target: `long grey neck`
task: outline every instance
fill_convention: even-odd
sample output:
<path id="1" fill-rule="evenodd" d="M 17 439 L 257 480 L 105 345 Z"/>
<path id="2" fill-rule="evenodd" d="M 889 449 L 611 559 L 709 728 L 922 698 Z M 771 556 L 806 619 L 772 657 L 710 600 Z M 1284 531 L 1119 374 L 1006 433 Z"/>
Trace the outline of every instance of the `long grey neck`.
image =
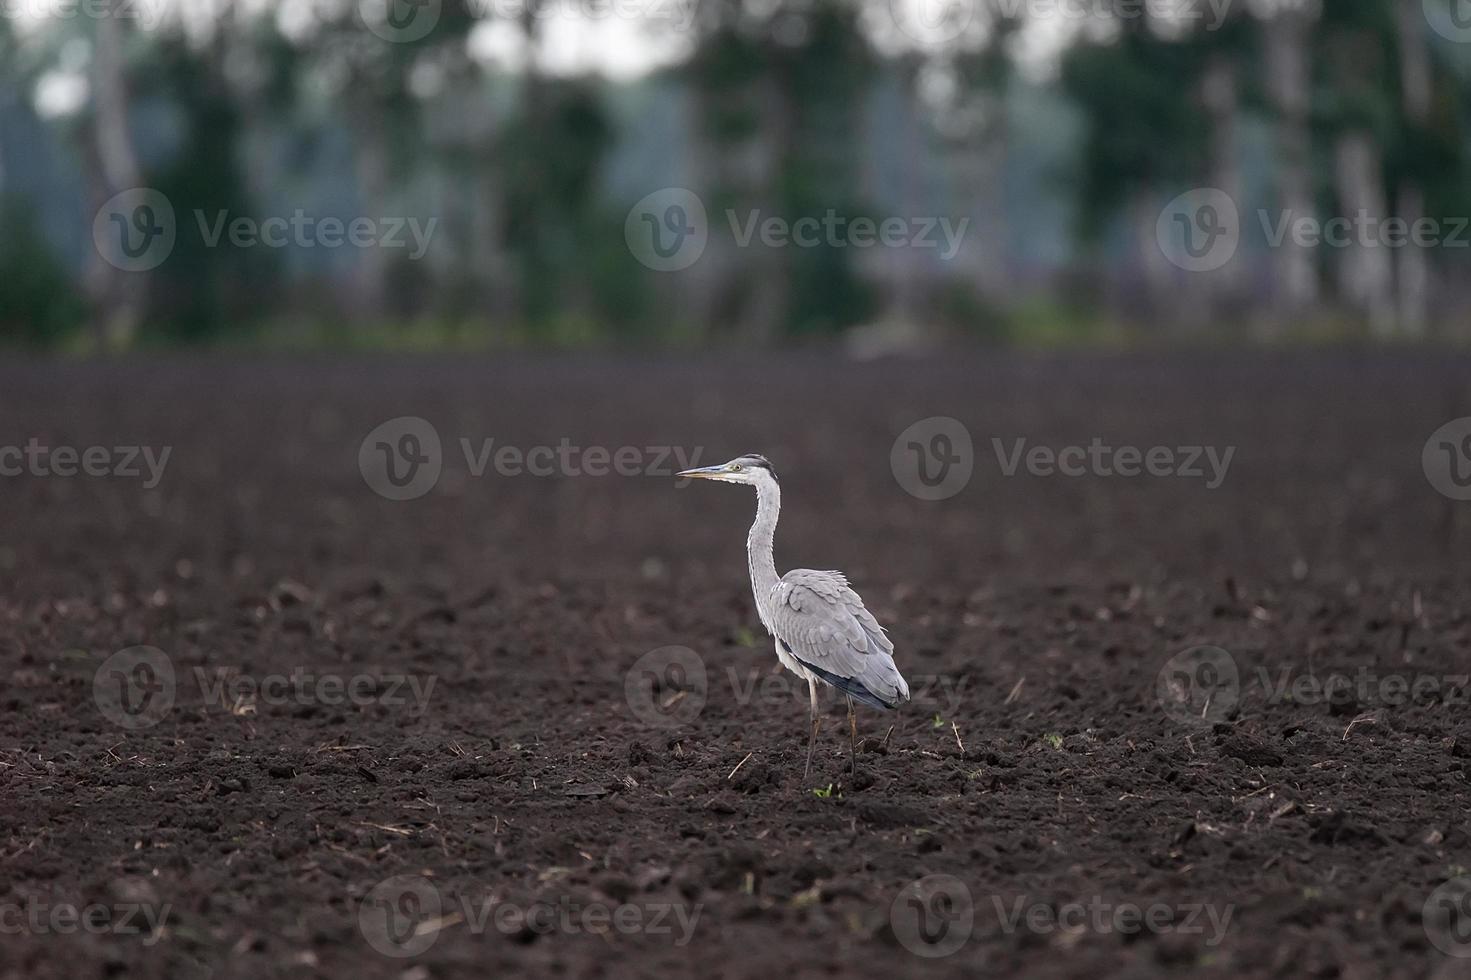
<path id="1" fill-rule="evenodd" d="M 750 573 L 758 609 L 764 614 L 767 598 L 779 582 L 779 577 L 775 567 L 773 550 L 775 529 L 780 508 L 780 490 L 774 480 L 768 479 L 756 484 L 758 500 L 757 513 L 748 535 L 748 556 Z"/>

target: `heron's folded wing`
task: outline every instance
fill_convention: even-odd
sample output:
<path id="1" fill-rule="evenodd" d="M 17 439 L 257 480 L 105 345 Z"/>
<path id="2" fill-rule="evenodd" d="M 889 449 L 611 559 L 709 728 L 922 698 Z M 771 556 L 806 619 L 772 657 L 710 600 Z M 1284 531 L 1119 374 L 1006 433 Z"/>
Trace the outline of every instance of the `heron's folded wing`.
<path id="1" fill-rule="evenodd" d="M 885 703 L 892 704 L 908 698 L 908 688 L 893 661 L 893 644 L 840 573 L 799 569 L 787 573 L 776 587 L 773 629 L 799 660 L 833 675 L 857 682 Z"/>

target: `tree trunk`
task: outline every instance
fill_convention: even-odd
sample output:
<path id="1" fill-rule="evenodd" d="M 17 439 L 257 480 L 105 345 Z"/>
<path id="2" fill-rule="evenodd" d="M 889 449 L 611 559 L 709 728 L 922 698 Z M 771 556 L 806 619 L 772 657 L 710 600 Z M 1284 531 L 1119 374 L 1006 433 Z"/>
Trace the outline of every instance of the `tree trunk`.
<path id="1" fill-rule="evenodd" d="M 377 117 L 372 107 L 365 106 L 359 114 L 358 143 L 355 154 L 359 201 L 362 214 L 377 220 L 389 214 L 391 210 L 385 207 L 390 185 L 390 154 L 384 120 Z M 389 251 L 378 246 L 357 250 L 354 278 L 355 286 L 351 304 L 360 323 L 379 322 L 391 317 L 386 305 Z"/>
<path id="2" fill-rule="evenodd" d="M 1243 184 L 1237 151 L 1240 113 L 1236 67 L 1230 57 L 1217 54 L 1207 66 L 1202 82 L 1202 97 L 1211 121 L 1210 160 L 1212 186 L 1224 192 L 1241 209 L 1243 198 Z M 1205 320 L 1217 318 L 1238 305 L 1241 292 L 1240 263 L 1229 262 L 1202 280 L 1206 299 L 1203 311 Z"/>
<path id="3" fill-rule="evenodd" d="M 1395 302 L 1391 252 L 1379 241 L 1361 242 L 1358 230 L 1361 220 L 1366 228 L 1382 228 L 1387 209 L 1380 152 L 1371 134 L 1357 129 L 1342 134 L 1337 141 L 1335 167 L 1338 196 L 1343 216 L 1351 221 L 1350 240 L 1343 249 L 1339 270 L 1341 292 L 1358 311 L 1365 315 L 1376 339 L 1388 339 L 1395 331 Z"/>
<path id="4" fill-rule="evenodd" d="M 123 20 L 114 16 L 95 17 L 95 47 L 93 57 L 93 118 L 84 159 L 94 210 L 99 209 L 113 196 L 140 186 L 143 180 L 132 139 L 123 52 Z M 146 298 L 146 280 L 138 273 L 125 272 L 111 265 L 96 248 L 92 250 L 86 276 L 87 290 L 93 306 L 96 340 L 102 350 L 124 349 L 133 343 L 142 320 Z"/>
<path id="5" fill-rule="evenodd" d="M 1310 109 L 1309 14 L 1290 8 L 1262 25 L 1265 46 L 1267 84 L 1277 117 L 1275 124 L 1277 201 L 1288 221 L 1315 218 L 1309 118 Z M 1289 234 L 1272 266 L 1276 273 L 1272 319 L 1275 331 L 1281 324 L 1292 323 L 1319 301 L 1319 284 L 1315 250 L 1299 245 Z"/>
<path id="6" fill-rule="evenodd" d="M 1428 124 L 1431 106 L 1432 84 L 1429 53 L 1425 40 L 1423 9 L 1420 0 L 1400 0 L 1398 7 L 1398 33 L 1405 118 L 1414 130 L 1422 132 Z M 1398 271 L 1397 293 L 1400 330 L 1411 338 L 1422 338 L 1427 325 L 1431 286 L 1430 269 L 1426 250 L 1410 242 L 1397 249 Z M 1419 182 L 1409 177 L 1398 188 L 1398 214 L 1411 229 L 1425 217 L 1425 194 Z"/>

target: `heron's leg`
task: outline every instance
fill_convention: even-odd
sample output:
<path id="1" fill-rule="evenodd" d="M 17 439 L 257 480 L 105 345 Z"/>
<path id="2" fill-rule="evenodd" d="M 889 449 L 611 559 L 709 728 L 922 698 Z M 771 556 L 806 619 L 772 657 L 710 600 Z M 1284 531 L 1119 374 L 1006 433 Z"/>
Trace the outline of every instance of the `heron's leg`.
<path id="1" fill-rule="evenodd" d="M 852 697 L 847 695 L 848 718 L 850 723 L 850 749 L 851 771 L 852 776 L 856 779 L 857 774 L 856 763 L 856 717 Z"/>
<path id="2" fill-rule="evenodd" d="M 804 774 L 804 782 L 810 775 L 812 755 L 820 725 L 820 716 L 818 708 L 818 697 L 815 679 L 809 675 L 808 680 L 811 705 L 811 731 Z"/>

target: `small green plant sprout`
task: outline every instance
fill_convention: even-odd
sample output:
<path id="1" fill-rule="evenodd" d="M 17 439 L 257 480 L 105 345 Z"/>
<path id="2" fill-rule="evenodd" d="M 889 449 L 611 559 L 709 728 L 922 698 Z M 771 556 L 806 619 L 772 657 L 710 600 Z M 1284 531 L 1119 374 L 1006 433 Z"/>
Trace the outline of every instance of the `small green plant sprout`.
<path id="1" fill-rule="evenodd" d="M 1057 733 L 1050 733 L 1043 736 L 1043 741 L 1053 749 L 1056 750 L 1061 749 L 1063 742 L 1063 737 Z"/>
<path id="2" fill-rule="evenodd" d="M 932 726 L 935 728 L 939 728 L 944 727 L 945 722 L 941 714 L 937 712 L 933 717 L 932 722 Z"/>
<path id="3" fill-rule="evenodd" d="M 823 799 L 827 799 L 834 796 L 834 784 L 830 783 L 824 788 L 813 788 L 812 793 L 817 797 Z M 841 794 L 838 794 L 838 798 L 841 798 Z"/>

